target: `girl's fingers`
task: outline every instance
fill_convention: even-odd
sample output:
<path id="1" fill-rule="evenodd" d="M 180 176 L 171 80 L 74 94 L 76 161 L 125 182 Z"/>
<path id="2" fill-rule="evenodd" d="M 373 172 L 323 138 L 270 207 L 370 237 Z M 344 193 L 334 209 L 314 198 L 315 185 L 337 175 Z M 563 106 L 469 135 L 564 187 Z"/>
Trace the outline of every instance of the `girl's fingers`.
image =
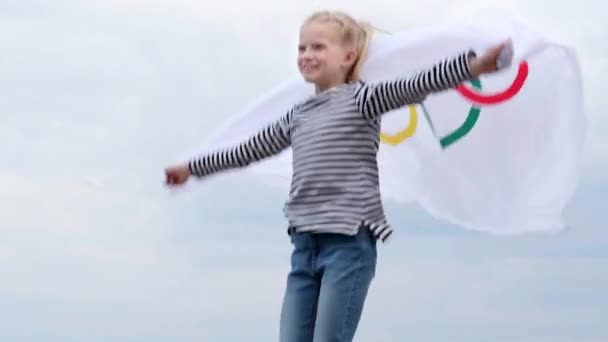
<path id="1" fill-rule="evenodd" d="M 513 56 L 513 48 L 512 44 L 510 40 L 507 40 L 502 46 L 498 55 L 496 62 L 496 66 L 497 70 L 499 70 L 507 67 L 511 65 L 512 60 Z"/>

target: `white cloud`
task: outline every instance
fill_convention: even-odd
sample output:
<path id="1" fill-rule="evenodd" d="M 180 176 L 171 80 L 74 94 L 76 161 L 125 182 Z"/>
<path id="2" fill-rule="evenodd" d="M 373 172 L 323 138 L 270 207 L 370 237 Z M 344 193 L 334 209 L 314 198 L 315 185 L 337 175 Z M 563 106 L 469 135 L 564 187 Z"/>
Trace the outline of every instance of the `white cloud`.
<path id="1" fill-rule="evenodd" d="M 423 341 L 442 341 L 448 339 L 459 341 L 521 341 L 575 341 L 601 337 L 607 332 L 599 326 L 603 309 L 596 296 L 584 293 L 597 293 L 608 282 L 608 273 L 590 274 L 589 269 L 599 269 L 606 266 L 604 259 L 578 259 L 506 258 L 481 257 L 465 260 L 421 257 L 415 258 L 392 258 L 381 265 L 378 278 L 371 294 L 360 336 L 370 338 L 378 331 L 384 331 L 384 340 L 413 339 Z M 588 284 L 585 289 L 576 285 L 582 283 Z"/>
<path id="2" fill-rule="evenodd" d="M 12 230 L 16 227 L 29 230 L 69 231 L 80 230 L 93 230 L 111 222 L 130 218 L 135 219 L 142 209 L 151 209 L 158 204 L 148 199 L 139 197 L 137 194 L 105 189 L 100 189 L 87 184 L 80 179 L 64 179 L 28 176 L 15 174 L 0 174 L 0 186 L 3 190 L 0 194 L 0 204 L 3 208 L 3 214 L 0 218 L 0 230 Z M 117 215 L 122 207 L 132 210 L 128 215 Z M 133 222 L 123 222 L 127 224 Z"/>
<path id="3" fill-rule="evenodd" d="M 161 186 L 164 163 L 200 140 L 229 115 L 293 72 L 294 41 L 301 19 L 317 6 L 341 7 L 388 30 L 451 21 L 491 6 L 514 10 L 558 38 L 575 45 L 580 53 L 592 123 L 587 153 L 589 164 L 603 172 L 607 166 L 602 71 L 608 69 L 602 40 L 606 32 L 597 2 L 574 7 L 568 2 L 535 3 L 520 1 L 495 1 L 489 5 L 476 1 L 455 2 L 445 1 L 321 1 L 313 2 L 256 0 L 224 2 L 183 0 L 173 1 L 3 1 L 0 5 L 0 43 L 4 50 L 0 63 L 0 151 L 3 161 L 0 171 L 0 267 L 2 274 L 0 301 L 12 311 L 0 311 L 0 340 L 22 341 L 31 340 L 194 340 L 227 341 L 276 339 L 277 318 L 290 247 L 285 232 L 281 209 L 284 193 L 264 193 L 263 200 L 250 194 L 262 189 L 239 177 L 199 187 L 193 194 L 169 198 Z M 402 339 L 488 341 L 599 341 L 608 335 L 598 324 L 608 305 L 598 293 L 608 286 L 604 248 L 606 237 L 598 222 L 605 206 L 604 175 L 588 186 L 599 190 L 579 194 L 574 232 L 550 238 L 511 240 L 478 239 L 471 235 L 436 230 L 438 238 L 425 231 L 428 221 L 398 208 L 393 216 L 400 226 L 422 225 L 416 233 L 403 229 L 395 243 L 382 248 L 379 271 L 360 332 L 360 340 L 390 341 Z"/>
<path id="4" fill-rule="evenodd" d="M 204 259 L 217 251 L 200 252 L 200 258 L 195 261 L 191 255 L 179 254 L 177 245 L 166 249 L 154 263 L 94 262 L 90 258 L 66 260 L 61 264 L 42 263 L 47 270 L 28 274 L 9 273 L 13 280 L 3 284 L 0 292 L 16 297 L 54 298 L 53 303 L 39 304 L 35 312 L 29 313 L 28 322 L 41 322 L 32 333 L 42 337 L 61 336 L 66 328 L 75 339 L 94 334 L 101 340 L 113 336 L 118 340 L 148 339 L 155 340 L 182 338 L 186 340 L 212 339 L 218 341 L 275 339 L 288 259 L 286 246 L 267 254 L 262 245 L 245 249 L 265 261 L 265 266 L 252 264 L 238 266 L 248 256 L 238 250 L 244 244 L 235 244 L 229 250 L 240 254 L 233 264 L 219 264 Z M 392 341 L 406 338 L 424 341 L 481 341 L 485 340 L 574 341 L 598 339 L 607 333 L 600 325 L 606 303 L 595 295 L 608 285 L 605 259 L 551 259 L 491 257 L 452 260 L 421 255 L 412 259 L 382 254 L 377 274 L 371 291 L 359 332 L 360 340 Z M 44 317 L 43 312 L 57 306 L 54 317 Z M 240 332 L 230 328 L 237 324 L 249 328 Z M 41 277 L 48 277 L 44 285 L 33 285 Z M 200 243 L 201 250 L 212 244 Z M 14 316 L 4 320 L 12 323 Z M 430 247 L 427 254 L 433 253 L 434 248 Z M 251 246 L 260 242 L 252 239 Z"/>
<path id="5" fill-rule="evenodd" d="M 606 170 L 608 166 L 608 143 L 605 132 L 608 132 L 608 120 L 604 119 L 605 120 L 591 120 L 590 126 L 595 124 L 594 128 L 589 129 L 585 148 L 586 165 L 587 163 L 589 169 L 595 170 L 593 169 Z"/>

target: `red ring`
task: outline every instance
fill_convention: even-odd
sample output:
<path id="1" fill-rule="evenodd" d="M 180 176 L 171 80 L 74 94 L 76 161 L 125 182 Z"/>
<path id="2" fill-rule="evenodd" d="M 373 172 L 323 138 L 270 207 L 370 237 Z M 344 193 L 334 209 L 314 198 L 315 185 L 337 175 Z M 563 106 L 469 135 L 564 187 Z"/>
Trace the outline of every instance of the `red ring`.
<path id="1" fill-rule="evenodd" d="M 527 61 L 524 60 L 520 63 L 516 77 L 510 86 L 503 91 L 498 93 L 487 95 L 475 92 L 464 86 L 464 84 L 460 84 L 456 89 L 461 95 L 475 104 L 486 105 L 495 104 L 509 100 L 519 92 L 523 86 L 528 75 L 529 68 Z"/>

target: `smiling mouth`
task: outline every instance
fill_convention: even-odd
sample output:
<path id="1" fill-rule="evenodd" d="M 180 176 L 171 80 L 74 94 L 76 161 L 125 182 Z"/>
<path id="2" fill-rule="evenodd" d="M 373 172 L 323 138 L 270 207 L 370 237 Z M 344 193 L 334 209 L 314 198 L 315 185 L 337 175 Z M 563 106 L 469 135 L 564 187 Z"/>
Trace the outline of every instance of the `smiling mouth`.
<path id="1" fill-rule="evenodd" d="M 302 67 L 302 70 L 307 73 L 311 72 L 317 69 L 318 69 L 318 67 L 314 67 L 309 65 L 306 65 Z"/>

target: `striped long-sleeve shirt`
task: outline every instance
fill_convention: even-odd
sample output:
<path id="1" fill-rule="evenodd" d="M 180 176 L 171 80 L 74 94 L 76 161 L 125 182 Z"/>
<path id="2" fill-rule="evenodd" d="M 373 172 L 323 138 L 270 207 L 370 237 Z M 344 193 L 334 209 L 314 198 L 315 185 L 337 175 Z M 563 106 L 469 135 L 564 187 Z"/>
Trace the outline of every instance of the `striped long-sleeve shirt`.
<path id="1" fill-rule="evenodd" d="M 290 227 L 298 231 L 341 233 L 355 235 L 362 224 L 369 226 L 375 237 L 383 241 L 393 232 L 385 217 L 379 187 L 377 156 L 382 114 L 410 104 L 421 102 L 428 94 L 452 88 L 472 78 L 469 59 L 475 53 L 468 51 L 445 59 L 426 69 L 411 76 L 383 82 L 368 83 L 361 81 L 342 85 L 314 95 L 289 109 L 282 117 L 238 145 L 193 159 L 189 164 L 190 171 L 193 175 L 201 177 L 227 169 L 243 167 L 276 154 L 291 146 L 293 153 L 291 188 L 284 209 Z"/>

